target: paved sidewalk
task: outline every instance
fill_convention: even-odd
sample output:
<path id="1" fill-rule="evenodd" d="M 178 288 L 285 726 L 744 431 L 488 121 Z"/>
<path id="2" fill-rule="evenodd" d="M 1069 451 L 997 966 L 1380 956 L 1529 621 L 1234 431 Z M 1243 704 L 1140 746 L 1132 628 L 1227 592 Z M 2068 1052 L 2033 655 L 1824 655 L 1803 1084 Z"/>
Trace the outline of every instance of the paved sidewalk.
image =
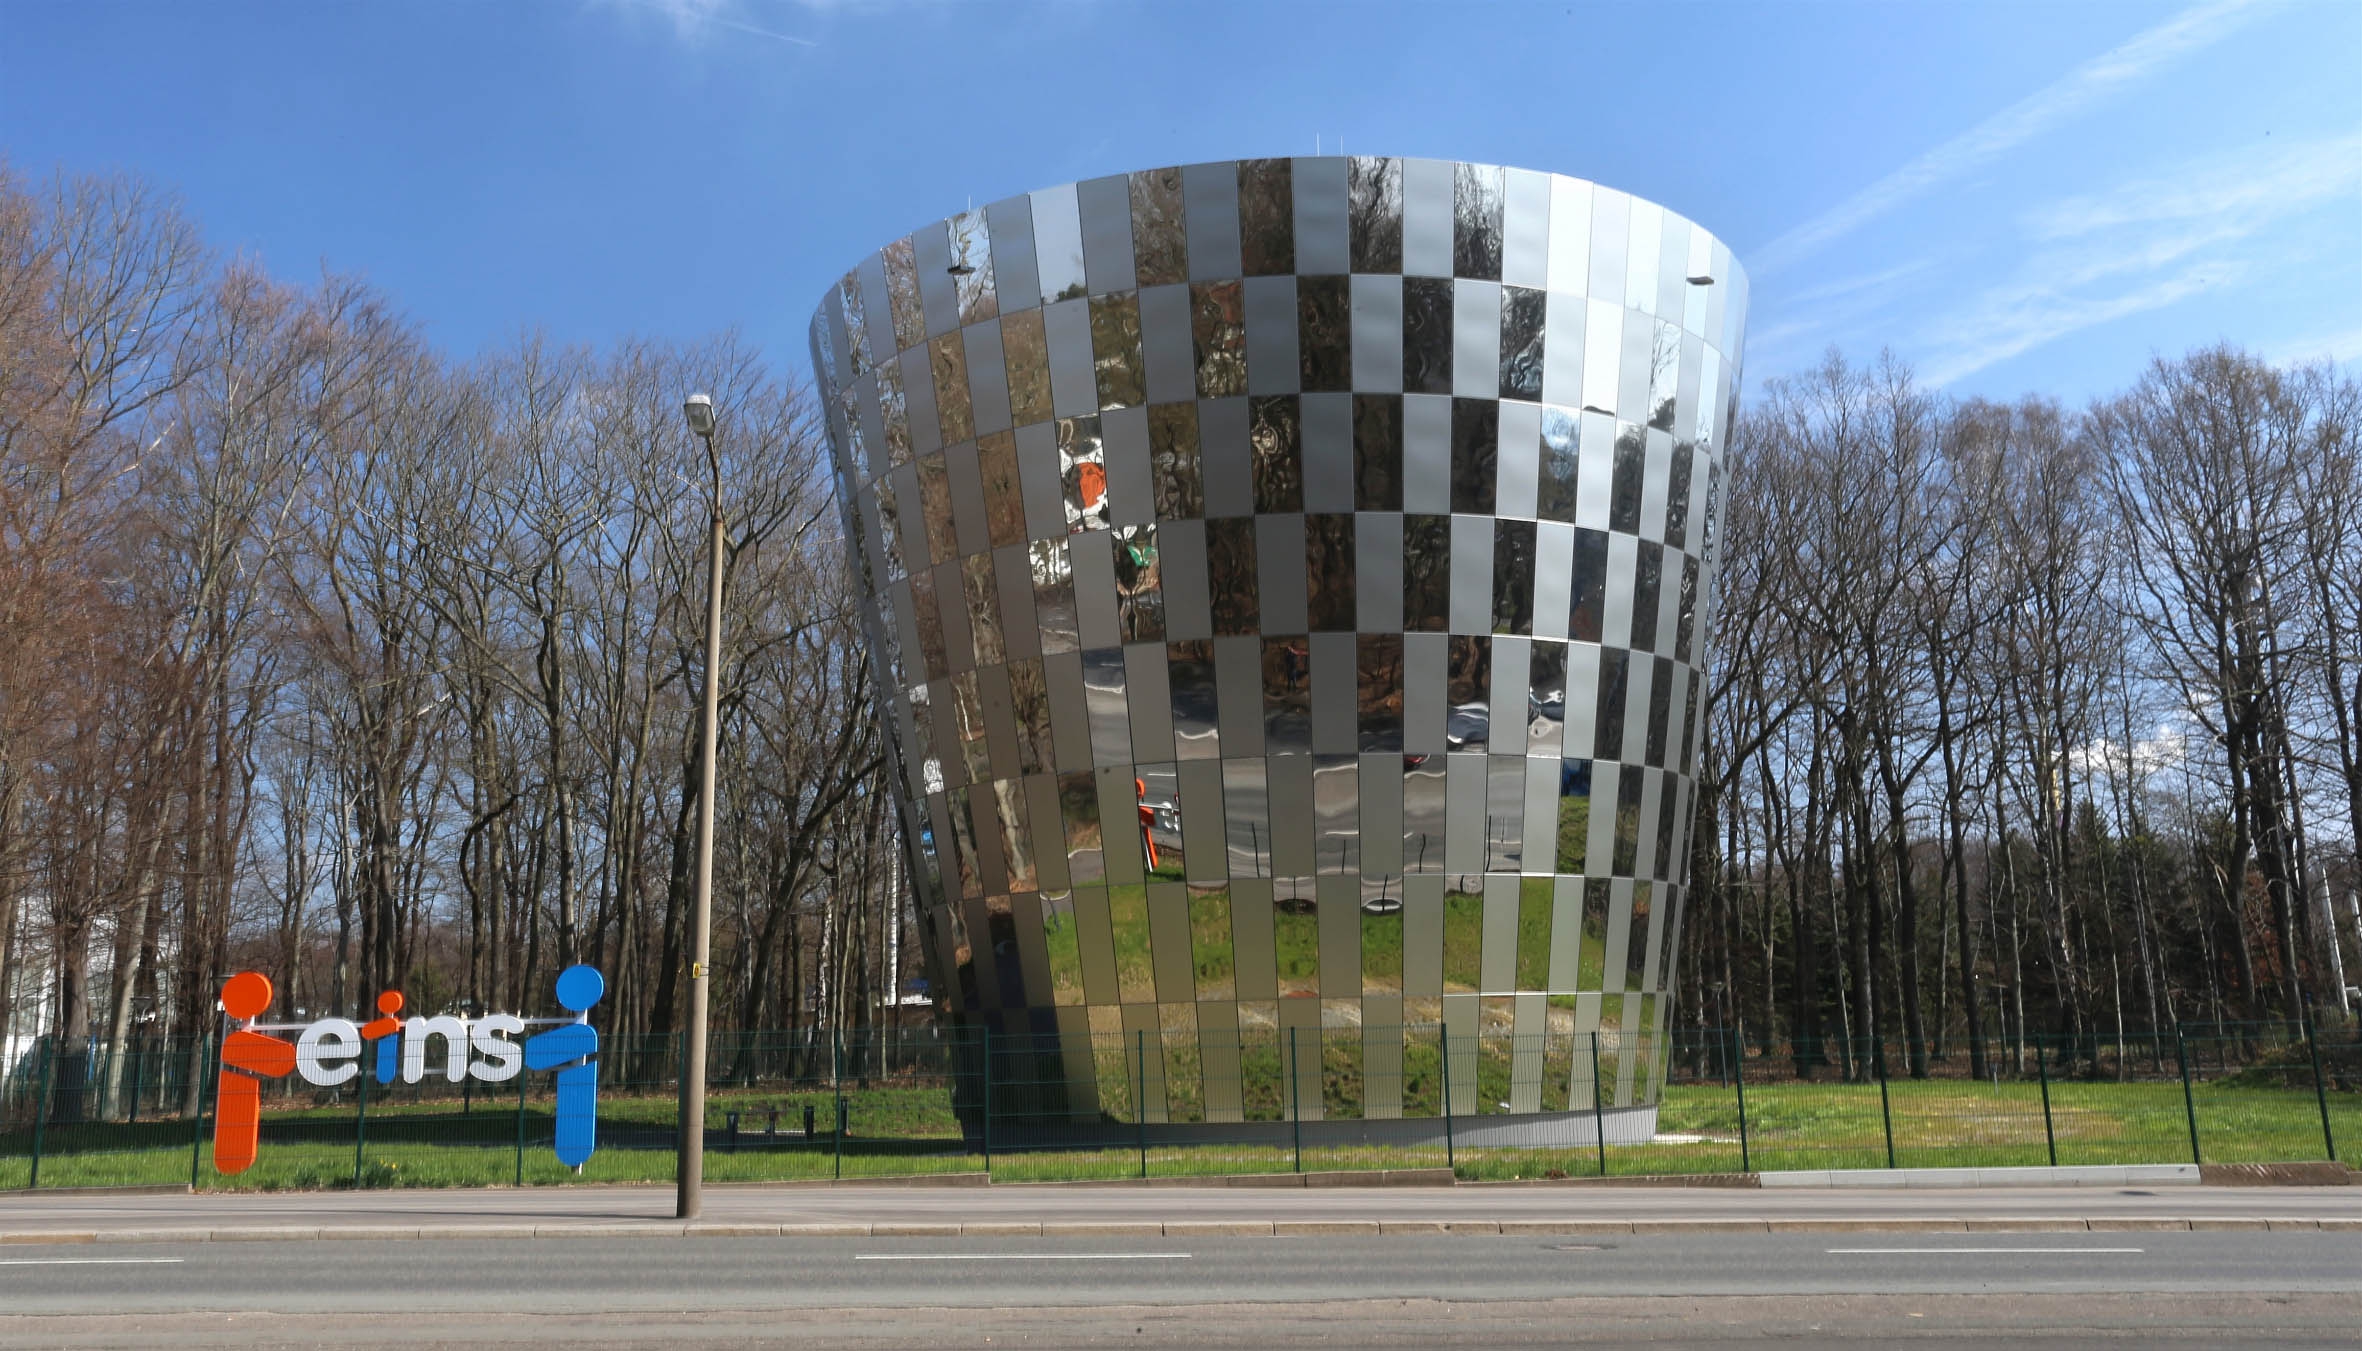
<path id="1" fill-rule="evenodd" d="M 1705 1188 L 1515 1185 L 1385 1189 L 1270 1189 L 1097 1186 L 959 1188 L 847 1185 L 829 1188 L 719 1188 L 707 1191 L 704 1216 L 687 1226 L 673 1218 L 671 1189 L 598 1187 L 239 1194 L 29 1193 L 0 1197 L 0 1244 L 195 1240 L 700 1236 L 1085 1235 L 1685 1232 L 2293 1229 L 2362 1231 L 2362 1187 L 2069 1188 L 1943 1191 L 1824 1188 L 1769 1191 Z"/>

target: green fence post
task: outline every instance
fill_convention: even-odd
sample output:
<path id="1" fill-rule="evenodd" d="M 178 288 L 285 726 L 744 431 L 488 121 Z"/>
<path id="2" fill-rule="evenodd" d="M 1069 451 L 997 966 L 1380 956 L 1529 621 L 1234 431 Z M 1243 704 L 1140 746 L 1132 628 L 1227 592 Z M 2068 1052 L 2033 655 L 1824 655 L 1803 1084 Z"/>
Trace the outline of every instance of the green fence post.
<path id="1" fill-rule="evenodd" d="M 1873 1066 L 1878 1078 L 1881 1096 L 1882 1116 L 1888 1169 L 1895 1169 L 1897 1165 L 1892 1126 L 1891 1107 L 1883 1043 L 1882 1039 L 1875 1039 L 1873 1045 Z"/>
<path id="2" fill-rule="evenodd" d="M 1444 1124 L 1447 1155 L 1447 1167 L 1456 1173 L 1449 1065 L 1449 1037 L 1447 1025 L 1439 1024 L 1439 1053 L 1441 1069 L 1442 1112 Z"/>
<path id="3" fill-rule="evenodd" d="M 139 1107 L 141 1084 L 141 1058 L 138 1041 L 135 1037 L 131 1042 L 130 1057 L 131 1095 L 127 1120 L 136 1124 Z"/>
<path id="4" fill-rule="evenodd" d="M 521 1066 L 516 1076 L 518 1084 L 515 1118 L 515 1185 L 522 1188 L 524 1170 L 523 1163 L 525 1150 L 526 1126 L 527 1076 Z"/>
<path id="5" fill-rule="evenodd" d="M 2325 1082 L 2309 1006 L 2304 1010 L 2303 1027 L 2316 1088 L 2317 1102 L 2320 1114 L 2327 1158 L 2332 1162 L 2338 1160 L 2326 1096 Z"/>
<path id="6" fill-rule="evenodd" d="M 2176 1033 L 2177 1056 L 2182 1084 L 2184 1091 L 2186 1116 L 2191 1147 L 2193 1165 L 2202 1164 L 2197 1120 L 2195 1114 L 2188 1059 L 2186 1039 L 2177 1026 Z"/>
<path id="7" fill-rule="evenodd" d="M 357 1097 L 356 1140 L 353 1173 L 353 1185 L 356 1190 L 361 1188 L 364 1162 L 364 1152 L 366 1132 L 366 1108 L 370 1075 L 365 1064 L 361 1072 L 354 1077 L 358 1087 Z M 364 1055 L 364 1063 L 372 1057 Z"/>
<path id="8" fill-rule="evenodd" d="M 992 1057 L 992 1030 L 988 1024 L 982 1029 L 983 1035 L 982 1137 L 984 1170 L 989 1181 L 991 1173 L 991 1147 L 993 1070 Z"/>
<path id="9" fill-rule="evenodd" d="M 197 1108 L 193 1118 L 192 1133 L 192 1149 L 189 1187 L 194 1192 L 199 1185 L 204 1135 L 206 1085 L 218 1079 L 218 1069 L 211 1030 L 200 1034 L 200 1048 L 204 1053 L 199 1063 L 211 1070 L 206 1080 L 200 1080 Z"/>
<path id="10" fill-rule="evenodd" d="M 2049 1165 L 2055 1169 L 2058 1165 L 2058 1159 L 2052 1109 L 2047 1076 L 2047 1053 L 2045 1044 L 2038 1041 L 2036 1046 L 2040 1090 L 2048 1153 Z"/>
<path id="11" fill-rule="evenodd" d="M 835 1114 L 832 1133 L 833 1157 L 833 1175 L 836 1180 L 842 1181 L 843 1146 L 847 1123 L 842 1076 L 843 1063 L 841 1037 L 832 1030 L 832 1084 Z M 986 1170 L 989 1177 L 989 1138 L 986 1153 Z M 989 1084 L 989 1066 L 987 1071 Z"/>
<path id="12" fill-rule="evenodd" d="M 1294 1162 L 1294 1171 L 1300 1174 L 1302 1170 L 1301 1143 L 1301 1107 L 1302 1091 L 1298 1055 L 1298 1028 L 1291 1026 L 1289 1030 L 1289 1080 Z"/>
<path id="13" fill-rule="evenodd" d="M 1604 1178 L 1607 1174 L 1607 1158 L 1605 1150 L 1604 1126 L 1605 1098 L 1602 1091 L 1601 1058 L 1599 1044 L 1599 1032 L 1595 1029 L 1591 1035 L 1591 1055 L 1593 1074 L 1595 1128 L 1599 1173 Z"/>
<path id="14" fill-rule="evenodd" d="M 1143 1179 L 1147 1179 L 1148 1171 L 1145 1129 L 1145 1030 L 1135 1033 L 1135 1053 L 1137 1060 L 1135 1075 L 1134 1112 L 1139 1175 Z"/>
<path id="15" fill-rule="evenodd" d="M 54 1081 L 57 1036 L 53 1034 L 43 1047 L 41 1085 L 34 1104 L 34 1124 L 31 1162 L 27 1189 L 37 1189 L 43 1152 L 44 1132 Z"/>
<path id="16" fill-rule="evenodd" d="M 1752 1172 L 1744 1090 L 1744 1043 L 1743 1028 L 1733 1030 L 1733 1078 L 1737 1097 L 1739 1136 L 1742 1154 L 1742 1172 Z"/>

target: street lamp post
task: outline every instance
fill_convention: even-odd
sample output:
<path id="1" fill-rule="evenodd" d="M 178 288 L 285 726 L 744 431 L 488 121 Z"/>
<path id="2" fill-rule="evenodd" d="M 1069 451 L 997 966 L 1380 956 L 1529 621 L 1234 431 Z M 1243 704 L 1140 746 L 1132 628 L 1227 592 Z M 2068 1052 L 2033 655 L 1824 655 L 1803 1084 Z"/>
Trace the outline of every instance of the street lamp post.
<path id="1" fill-rule="evenodd" d="M 719 466 L 714 441 L 717 425 L 711 396 L 701 393 L 689 395 L 683 406 L 689 429 L 703 441 L 709 470 L 711 508 L 701 735 L 699 833 L 691 933 L 688 1025 L 682 1065 L 676 1216 L 684 1220 L 698 1217 L 702 1203 L 703 1123 L 705 1108 L 712 878 L 715 836 L 721 612 L 725 528 L 719 500 Z"/>

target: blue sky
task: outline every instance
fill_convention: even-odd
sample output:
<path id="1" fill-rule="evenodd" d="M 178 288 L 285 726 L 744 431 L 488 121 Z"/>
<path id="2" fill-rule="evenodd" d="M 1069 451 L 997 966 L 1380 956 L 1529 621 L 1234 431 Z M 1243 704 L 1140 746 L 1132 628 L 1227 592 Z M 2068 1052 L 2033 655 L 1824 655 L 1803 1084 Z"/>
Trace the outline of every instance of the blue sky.
<path id="1" fill-rule="evenodd" d="M 370 277 L 449 348 L 464 355 L 536 327 L 565 342 L 741 329 L 793 365 L 820 289 L 867 249 L 966 205 L 1082 177 L 1182 161 L 1337 150 L 1500 162 L 1585 176 L 1667 204 L 1724 236 L 1753 275 L 1748 383 L 1810 364 L 1831 343 L 1864 357 L 1888 344 L 1949 391 L 2004 397 L 2035 389 L 2077 402 L 2128 383 L 2150 356 L 2228 338 L 2277 359 L 2362 356 L 2362 2 L 2335 0 L 2146 4 L 1757 4 L 859 3 L 854 0 L 417 0 L 404 4 L 81 4 L 0 0 L 0 150 L 20 173 L 128 169 L 177 188 L 215 240 L 298 276 L 325 266 Z"/>

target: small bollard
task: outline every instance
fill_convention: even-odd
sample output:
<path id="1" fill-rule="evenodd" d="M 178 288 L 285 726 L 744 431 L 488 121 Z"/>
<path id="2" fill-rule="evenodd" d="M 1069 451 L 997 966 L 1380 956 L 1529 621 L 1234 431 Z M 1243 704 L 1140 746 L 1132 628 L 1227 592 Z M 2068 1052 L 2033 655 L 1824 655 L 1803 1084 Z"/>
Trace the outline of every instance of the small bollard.
<path id="1" fill-rule="evenodd" d="M 733 1110 L 726 1112 L 727 1147 L 734 1152 L 738 1142 L 741 1115 L 739 1111 Z"/>
<path id="2" fill-rule="evenodd" d="M 816 1133 L 816 1110 L 812 1104 L 808 1103 L 803 1106 L 803 1125 L 805 1137 L 810 1140 Z"/>
<path id="3" fill-rule="evenodd" d="M 778 1135 L 779 1113 L 778 1107 L 774 1106 L 768 1109 L 767 1136 L 774 1138 Z"/>

